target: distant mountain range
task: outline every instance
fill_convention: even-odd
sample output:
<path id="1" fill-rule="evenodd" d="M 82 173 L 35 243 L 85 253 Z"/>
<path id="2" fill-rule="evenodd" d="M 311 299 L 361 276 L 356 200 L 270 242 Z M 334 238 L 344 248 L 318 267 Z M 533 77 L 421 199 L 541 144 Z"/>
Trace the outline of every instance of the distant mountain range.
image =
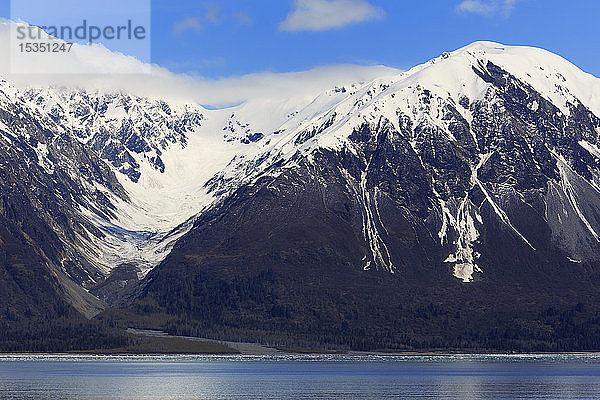
<path id="1" fill-rule="evenodd" d="M 295 348 L 423 350 L 600 350 L 600 334 L 600 81 L 554 54 L 539 49 L 477 42 L 394 76 L 327 89 L 309 102 L 302 95 L 279 102 L 251 99 L 240 106 L 219 110 L 121 93 L 65 88 L 18 89 L 3 79 L 0 85 L 0 324 L 7 333 L 0 337 L 3 349 L 45 350 L 110 347 L 119 343 L 119 328 L 156 328 L 179 334 L 234 340 L 252 340 Z M 41 320 L 42 331 L 22 340 L 18 337 Z M 46 337 L 61 332 L 50 344 Z"/>

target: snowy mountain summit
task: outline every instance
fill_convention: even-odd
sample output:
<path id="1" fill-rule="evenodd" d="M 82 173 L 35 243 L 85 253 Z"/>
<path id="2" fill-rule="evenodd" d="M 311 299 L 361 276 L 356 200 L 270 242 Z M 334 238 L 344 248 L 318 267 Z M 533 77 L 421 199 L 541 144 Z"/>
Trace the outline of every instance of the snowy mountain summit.
<path id="1" fill-rule="evenodd" d="M 600 81 L 557 56 L 543 50 L 524 47 L 510 47 L 488 42 L 477 42 L 452 53 L 448 53 L 392 78 L 326 91 L 258 143 L 254 154 L 219 174 L 214 191 L 233 182 L 247 182 L 252 185 L 272 179 L 265 188 L 282 197 L 297 196 L 296 192 L 286 193 L 291 181 L 304 188 L 308 182 L 317 186 L 321 195 L 311 201 L 323 203 L 324 210 L 339 215 L 355 234 L 364 270 L 376 269 L 401 274 L 421 263 L 446 265 L 455 277 L 468 283 L 484 272 L 490 253 L 497 253 L 498 242 L 508 243 L 535 258 L 542 254 L 559 254 L 550 249 L 555 246 L 574 264 L 598 259 L 598 136 L 600 132 Z M 331 209 L 331 205 L 343 206 L 342 210 Z"/>
<path id="2" fill-rule="evenodd" d="M 32 246 L 56 277 L 71 304 L 90 315 L 102 307 L 97 298 L 117 305 L 182 284 L 181 270 L 241 276 L 266 268 L 284 273 L 295 286 L 300 275 L 317 274 L 328 280 L 348 274 L 406 280 L 428 276 L 445 281 L 471 283 L 540 269 L 555 270 L 594 268 L 600 259 L 600 81 L 555 54 L 535 48 L 506 46 L 489 42 L 477 42 L 394 76 L 328 88 L 309 100 L 292 96 L 284 102 L 263 101 L 260 96 L 230 109 L 208 110 L 196 104 L 177 103 L 126 94 L 66 88 L 17 89 L 8 82 L 0 81 L 0 154 L 2 199 L 0 214 L 13 233 Z"/>

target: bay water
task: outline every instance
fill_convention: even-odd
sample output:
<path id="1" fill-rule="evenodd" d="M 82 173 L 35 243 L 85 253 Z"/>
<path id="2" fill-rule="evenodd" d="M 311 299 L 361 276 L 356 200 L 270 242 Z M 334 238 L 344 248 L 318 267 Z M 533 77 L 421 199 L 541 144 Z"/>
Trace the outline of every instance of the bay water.
<path id="1" fill-rule="evenodd" d="M 215 356 L 148 356 L 0 355 L 0 399 L 62 399 L 259 399 L 600 399 L 600 354 L 560 354 L 556 355 L 427 355 L 411 356 L 339 355 Z"/>

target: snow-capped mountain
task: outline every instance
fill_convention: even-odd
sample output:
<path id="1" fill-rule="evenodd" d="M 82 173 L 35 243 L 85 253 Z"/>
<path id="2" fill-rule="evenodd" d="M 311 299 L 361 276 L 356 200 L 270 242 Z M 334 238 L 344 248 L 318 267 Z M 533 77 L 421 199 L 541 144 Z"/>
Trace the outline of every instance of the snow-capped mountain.
<path id="1" fill-rule="evenodd" d="M 53 88 L 19 90 L 6 81 L 0 82 L 0 133 L 2 165 L 3 214 L 39 252 L 69 291 L 69 301 L 91 314 L 100 306 L 93 295 L 122 304 L 124 298 L 151 296 L 168 309 L 166 290 L 177 292 L 199 268 L 218 276 L 244 276 L 266 268 L 282 271 L 275 282 L 293 294 L 302 275 L 319 274 L 324 281 L 345 275 L 356 277 L 375 276 L 401 280 L 429 274 L 445 282 L 475 282 L 533 268 L 561 268 L 582 269 L 595 266 L 600 257 L 600 80 L 583 72 L 564 59 L 540 49 L 478 42 L 397 75 L 325 89 L 314 97 L 299 96 L 276 102 L 257 97 L 230 109 L 208 110 L 198 105 L 147 98 L 122 93 Z M 146 290 L 136 293 L 139 278 Z"/>
<path id="2" fill-rule="evenodd" d="M 542 50 L 477 42 L 398 75 L 361 84 L 330 88 L 270 130 L 260 130 L 261 136 L 208 181 L 206 187 L 214 200 L 194 218 L 192 228 L 175 243 L 169 255 L 145 277 L 143 290 L 129 312 L 176 316 L 163 326 L 171 333 L 274 342 L 308 347 L 324 343 L 345 348 L 513 348 L 555 350 L 559 348 L 596 348 L 597 318 L 600 214 L 599 189 L 600 81 L 557 56 Z"/>
<path id="3" fill-rule="evenodd" d="M 348 194 L 355 213 L 361 216 L 355 229 L 360 230 L 365 246 L 364 269 L 377 268 L 394 273 L 410 267 L 412 260 L 402 260 L 402 249 L 389 243 L 394 240 L 380 212 L 380 203 L 388 203 L 416 225 L 422 225 L 428 239 L 435 238 L 447 264 L 453 265 L 453 275 L 467 282 L 483 269 L 478 263 L 485 225 L 482 213 L 487 208 L 498 224 L 533 252 L 549 243 L 538 244 L 537 232 L 526 232 L 534 221 L 522 221 L 519 214 L 529 209 L 536 225 L 548 227 L 552 238 L 574 263 L 598 259 L 597 189 L 598 184 L 598 137 L 600 130 L 600 81 L 557 56 L 542 50 L 480 42 L 440 57 L 390 79 L 376 80 L 367 84 L 328 90 L 256 145 L 255 155 L 222 172 L 213 184 L 217 192 L 221 182 L 254 182 L 265 174 L 276 177 L 301 164 L 309 170 L 307 178 L 322 183 L 325 192 L 335 183 Z M 319 175 L 325 164 L 323 157 L 329 158 L 335 179 Z"/>

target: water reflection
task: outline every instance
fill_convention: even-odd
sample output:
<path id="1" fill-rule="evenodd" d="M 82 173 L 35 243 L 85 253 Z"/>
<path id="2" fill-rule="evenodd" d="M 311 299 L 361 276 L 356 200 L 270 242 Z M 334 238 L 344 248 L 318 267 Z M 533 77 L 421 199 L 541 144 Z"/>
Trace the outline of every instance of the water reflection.
<path id="1" fill-rule="evenodd" d="M 278 399 L 326 399 L 330 398 L 351 399 L 545 399 L 600 399 L 600 357 L 593 355 L 501 356 L 460 356 L 391 357 L 365 356 L 278 356 L 274 357 L 214 356 L 127 357 L 39 356 L 0 356 L 0 399 Z"/>

